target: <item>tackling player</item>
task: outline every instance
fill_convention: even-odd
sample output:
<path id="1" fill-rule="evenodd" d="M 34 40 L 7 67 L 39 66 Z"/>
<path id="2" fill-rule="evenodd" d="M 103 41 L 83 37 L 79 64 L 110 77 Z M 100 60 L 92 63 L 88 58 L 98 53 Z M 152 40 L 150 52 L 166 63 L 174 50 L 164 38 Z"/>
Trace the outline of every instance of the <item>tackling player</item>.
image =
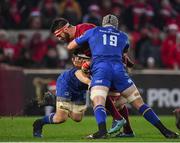
<path id="1" fill-rule="evenodd" d="M 94 114 L 98 125 L 99 130 L 95 133 L 87 137 L 92 139 L 101 138 L 106 138 L 107 134 L 106 123 L 106 119 L 105 104 L 108 93 L 111 86 L 114 86 L 117 91 L 120 92 L 123 97 L 127 99 L 129 103 L 139 111 L 139 113 L 143 115 L 145 119 L 158 129 L 166 138 L 178 138 L 179 136 L 178 134 L 171 131 L 164 126 L 158 117 L 154 112 L 148 105 L 144 103 L 142 98 L 134 83 L 128 75 L 123 65 L 122 58 L 123 52 L 126 52 L 128 47 L 128 36 L 123 32 L 118 30 L 118 20 L 116 16 L 112 15 L 108 15 L 103 18 L 102 27 L 97 27 L 87 31 L 84 35 L 74 40 L 66 47 L 70 50 L 77 48 L 79 44 L 80 45 L 86 42 L 88 42 L 91 50 L 92 58 L 91 70 L 92 76 L 90 94 L 91 92 L 91 99 L 93 103 L 94 110 Z"/>
<path id="2" fill-rule="evenodd" d="M 42 130 L 44 125 L 49 124 L 59 124 L 65 122 L 68 118 L 69 117 L 73 120 L 77 122 L 81 121 L 83 116 L 86 109 L 86 90 L 88 89 L 88 85 L 90 82 L 89 78 L 83 74 L 83 73 L 80 69 L 76 68 L 77 67 L 82 64 L 83 60 L 85 60 L 84 58 L 80 58 L 77 56 L 72 60 L 75 67 L 71 69 L 64 72 L 58 77 L 56 85 L 56 97 L 57 95 L 56 102 L 56 113 L 53 113 L 40 119 L 37 119 L 33 124 L 33 136 L 36 137 L 42 137 Z"/>
<path id="3" fill-rule="evenodd" d="M 51 28 L 51 32 L 60 40 L 65 40 L 63 41 L 69 42 L 78 37 L 79 37 L 84 34 L 84 32 L 95 27 L 95 25 L 87 23 L 79 24 L 76 26 L 71 25 L 66 19 L 62 18 L 58 18 L 53 21 Z M 121 136 L 134 136 L 130 123 L 128 117 L 128 110 L 126 106 L 123 107 L 120 111 L 120 113 L 119 113 L 114 105 L 112 100 L 110 96 L 108 96 L 107 101 L 106 108 L 110 113 L 112 116 L 114 120 L 114 122 L 113 126 L 109 131 L 109 133 L 113 133 L 117 131 L 127 122 L 125 126 L 124 125 L 124 129 L 126 132 Z M 85 43 L 74 52 L 86 54 L 88 56 L 92 55 L 91 54 L 89 49 L 88 47 L 90 46 L 86 43 Z M 131 63 L 126 54 L 124 57 L 124 61 L 128 66 L 132 66 L 132 61 Z M 123 117 L 120 115 L 123 114 Z"/>

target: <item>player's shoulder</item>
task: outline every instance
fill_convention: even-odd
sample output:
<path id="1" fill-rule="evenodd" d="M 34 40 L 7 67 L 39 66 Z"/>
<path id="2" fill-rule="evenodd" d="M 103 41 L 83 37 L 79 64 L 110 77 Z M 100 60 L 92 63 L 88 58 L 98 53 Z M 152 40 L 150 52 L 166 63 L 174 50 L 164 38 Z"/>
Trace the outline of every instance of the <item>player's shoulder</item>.
<path id="1" fill-rule="evenodd" d="M 77 27 L 81 29 L 92 29 L 92 28 L 96 27 L 96 25 L 89 23 L 81 23 L 83 24 L 78 24 Z"/>
<path id="2" fill-rule="evenodd" d="M 127 39 L 128 39 L 128 34 L 126 32 L 120 31 L 119 31 L 121 36 Z"/>

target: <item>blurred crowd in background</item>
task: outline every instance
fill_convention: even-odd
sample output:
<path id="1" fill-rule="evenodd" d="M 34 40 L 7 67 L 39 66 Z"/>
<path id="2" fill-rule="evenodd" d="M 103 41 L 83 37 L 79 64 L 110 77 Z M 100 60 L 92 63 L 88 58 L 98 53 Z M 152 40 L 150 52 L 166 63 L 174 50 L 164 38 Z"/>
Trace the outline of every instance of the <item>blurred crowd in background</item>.
<path id="1" fill-rule="evenodd" d="M 66 64 L 70 62 L 70 56 L 65 48 L 66 44 L 58 40 L 50 34 L 45 38 L 42 38 L 43 35 L 37 31 L 42 30 L 49 30 L 51 24 L 53 19 L 59 17 L 66 18 L 73 25 L 86 22 L 93 23 L 97 26 L 101 24 L 102 17 L 109 13 L 116 15 L 119 19 L 120 22 L 119 29 L 128 33 L 131 46 L 130 56 L 134 61 L 136 65 L 135 68 L 144 69 L 142 68 L 157 69 L 161 68 L 166 69 L 180 69 L 180 0 L 0 0 L 0 62 L 27 68 L 66 68 Z M 15 40 L 9 39 L 9 31 L 13 30 L 20 31 Z M 22 30 L 31 30 L 36 32 L 30 37 Z"/>

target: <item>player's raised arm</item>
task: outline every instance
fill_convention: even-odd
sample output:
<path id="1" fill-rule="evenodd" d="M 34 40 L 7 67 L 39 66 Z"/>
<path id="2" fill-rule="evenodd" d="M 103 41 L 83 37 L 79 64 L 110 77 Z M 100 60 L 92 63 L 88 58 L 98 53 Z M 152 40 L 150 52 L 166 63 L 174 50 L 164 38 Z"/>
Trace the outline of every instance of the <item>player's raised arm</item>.
<path id="1" fill-rule="evenodd" d="M 67 47 L 68 50 L 72 50 L 78 47 L 78 45 L 76 41 L 74 40 L 70 42 Z"/>
<path id="2" fill-rule="evenodd" d="M 78 47 L 78 45 L 82 45 L 83 43 L 88 42 L 89 39 L 93 33 L 93 32 L 95 28 L 91 29 L 85 32 L 85 34 L 80 36 L 80 37 L 77 38 L 70 42 L 67 47 L 68 50 L 72 50 Z"/>

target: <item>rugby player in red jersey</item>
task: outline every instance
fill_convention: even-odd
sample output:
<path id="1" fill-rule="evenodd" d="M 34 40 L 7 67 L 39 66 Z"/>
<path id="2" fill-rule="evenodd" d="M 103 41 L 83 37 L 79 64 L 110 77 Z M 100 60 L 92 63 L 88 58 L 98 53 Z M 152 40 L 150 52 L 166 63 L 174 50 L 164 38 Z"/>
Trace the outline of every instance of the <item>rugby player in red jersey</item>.
<path id="1" fill-rule="evenodd" d="M 79 24 L 75 26 L 71 25 L 66 19 L 62 18 L 58 18 L 53 21 L 51 28 L 51 32 L 60 40 L 62 40 L 66 42 L 69 42 L 78 37 L 79 37 L 84 34 L 84 32 L 95 27 L 95 25 L 93 24 L 87 23 Z M 119 137 L 133 137 L 134 135 L 134 134 L 130 125 L 129 119 L 128 116 L 128 110 L 126 106 L 124 105 L 119 108 L 119 113 L 118 111 L 114 105 L 113 100 L 114 102 L 114 97 L 112 96 L 108 96 L 106 103 L 106 109 L 109 111 L 113 118 L 113 123 L 112 127 L 109 131 L 110 135 L 111 134 L 120 130 L 120 129 L 124 124 L 124 132 L 117 135 Z M 82 53 L 88 56 L 92 56 L 91 55 L 89 48 L 88 43 L 86 43 L 80 48 L 73 52 L 78 53 Z M 130 62 L 126 54 L 124 57 L 124 61 L 128 66 L 132 66 L 132 62 Z"/>

